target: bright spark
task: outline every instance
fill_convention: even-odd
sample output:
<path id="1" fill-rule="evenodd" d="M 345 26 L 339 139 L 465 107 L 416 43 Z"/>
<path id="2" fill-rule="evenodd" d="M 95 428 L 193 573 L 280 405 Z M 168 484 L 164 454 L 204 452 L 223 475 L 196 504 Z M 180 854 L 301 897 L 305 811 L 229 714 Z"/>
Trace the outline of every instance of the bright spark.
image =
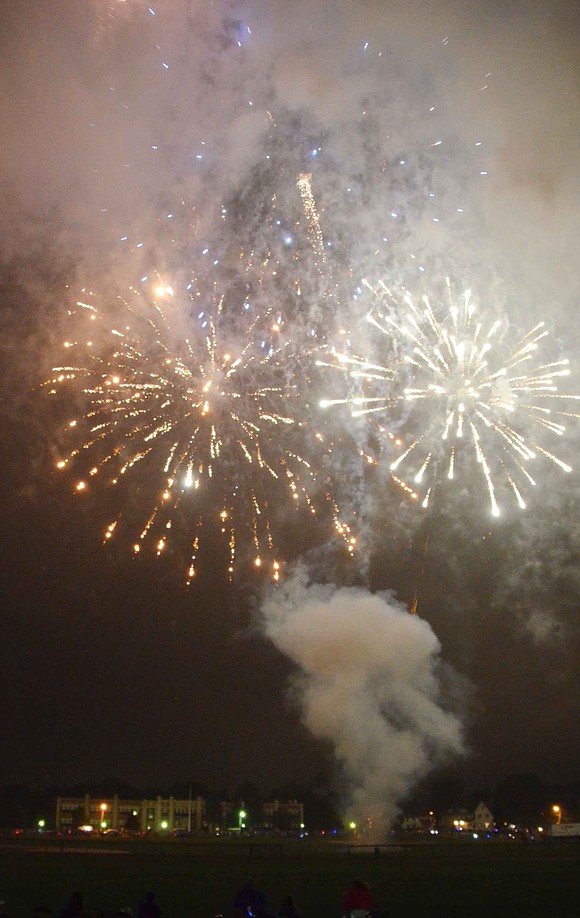
<path id="1" fill-rule="evenodd" d="M 53 367 L 53 377 L 45 382 L 52 394 L 65 389 L 84 402 L 84 411 L 67 423 L 67 435 L 75 441 L 56 463 L 57 469 L 76 470 L 75 492 L 88 494 L 98 482 L 86 483 L 87 475 L 122 491 L 116 523 L 107 525 L 103 539 L 109 541 L 123 529 L 137 527 L 130 537 L 133 553 L 140 554 L 149 542 L 155 555 L 166 554 L 172 529 L 189 532 L 188 584 L 195 575 L 204 532 L 210 526 L 225 540 L 228 575 L 233 576 L 240 543 L 244 556 L 253 555 L 255 565 L 279 581 L 282 561 L 275 549 L 271 509 L 289 498 L 291 505 L 315 513 L 315 500 L 320 492 L 316 477 L 317 464 L 309 452 L 311 439 L 320 453 L 322 435 L 310 435 L 306 424 L 297 422 L 288 408 L 298 397 L 283 364 L 292 342 L 279 338 L 282 317 L 267 307 L 259 315 L 243 307 L 232 311 L 215 293 L 204 299 L 194 285 L 178 312 L 187 315 L 195 302 L 196 320 L 187 320 L 187 335 L 173 325 L 175 288 L 159 281 L 148 290 L 132 290 L 129 297 L 119 297 L 114 309 L 96 307 L 94 296 L 86 291 L 71 314 L 71 327 L 66 334 L 66 365 Z M 323 491 L 323 501 L 329 505 L 335 528 L 352 554 L 354 541 L 330 494 Z M 123 514 L 128 525 L 119 525 Z"/>
<path id="2" fill-rule="evenodd" d="M 375 288 L 365 281 L 375 301 L 366 321 L 383 336 L 388 357 L 384 365 L 354 354 L 334 353 L 318 364 L 332 368 L 350 380 L 357 393 L 322 401 L 320 406 L 349 405 L 353 417 L 378 415 L 410 433 L 390 462 L 390 473 L 407 474 L 417 486 L 424 486 L 422 505 L 427 506 L 434 487 L 442 480 L 466 482 L 463 474 L 471 456 L 476 460 L 494 517 L 500 515 L 498 492 L 500 480 L 506 481 L 520 509 L 526 508 L 522 488 L 536 484 L 529 467 L 544 457 L 566 473 L 572 467 L 539 442 L 544 434 L 560 437 L 566 432 L 565 418 L 580 418 L 579 414 L 565 408 L 580 401 L 580 396 L 559 392 L 559 379 L 570 375 L 568 359 L 546 362 L 540 355 L 541 341 L 549 335 L 544 322 L 540 322 L 512 346 L 501 340 L 502 323 L 481 318 L 468 290 L 458 303 L 453 298 L 448 280 L 448 307 L 435 309 L 426 295 L 418 304 L 407 290 L 401 303 L 381 280 Z"/>

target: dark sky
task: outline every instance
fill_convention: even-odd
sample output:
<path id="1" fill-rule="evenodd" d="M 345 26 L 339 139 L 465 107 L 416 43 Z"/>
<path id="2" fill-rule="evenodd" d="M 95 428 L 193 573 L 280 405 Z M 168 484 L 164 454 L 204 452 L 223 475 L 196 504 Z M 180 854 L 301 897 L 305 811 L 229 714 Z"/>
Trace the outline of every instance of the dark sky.
<path id="1" fill-rule="evenodd" d="M 367 276 L 438 287 L 446 274 L 478 291 L 517 331 L 545 318 L 559 352 L 570 356 L 578 393 L 578 125 L 577 14 L 572 3 L 412 3 L 296 3 L 216 3 L 159 0 L 153 17 L 140 0 L 33 0 L 0 4 L 1 184 L 1 508 L 0 725 L 4 737 L 0 783 L 68 784 L 113 775 L 136 784 L 164 787 L 174 780 L 198 780 L 220 787 L 251 781 L 265 788 L 290 780 L 313 781 L 328 768 L 333 743 L 322 728 L 305 727 L 288 688 L 300 656 L 276 648 L 257 624 L 264 583 L 243 566 L 232 584 L 212 539 L 196 585 L 184 588 L 179 545 L 163 561 L 136 559 L 121 545 L 101 545 L 103 509 L 113 498 L 100 492 L 83 504 L 53 471 L 65 406 L 50 406 L 40 383 L 59 360 L 64 315 L 86 283 L 107 291 L 134 283 L 146 258 L 160 271 L 185 256 L 195 261 L 206 237 L 223 256 L 231 279 L 231 244 L 276 248 L 279 278 L 263 295 L 285 297 L 284 282 L 299 270 L 307 301 L 296 321 L 326 322 L 306 231 L 293 261 L 281 242 L 267 238 L 264 220 L 275 192 L 289 221 L 301 210 L 295 174 L 311 171 L 325 235 L 340 251 L 331 267 L 345 291 Z M 359 511 L 362 553 L 350 561 L 333 542 L 328 520 L 318 525 L 281 513 L 286 558 L 293 564 L 305 559 L 313 581 L 393 592 L 404 604 L 419 594 L 419 612 L 441 643 L 438 676 L 444 702 L 465 725 L 464 771 L 470 780 L 491 784 L 512 772 L 533 771 L 548 782 L 579 779 L 579 477 L 545 471 L 524 514 L 509 512 L 491 525 L 483 501 L 466 485 L 444 493 L 427 514 L 421 514 L 377 473 L 365 479 L 364 494 L 344 498 Z M 171 241 L 162 216 L 184 207 L 195 214 L 195 242 Z M 573 464 L 580 440 L 573 420 L 560 452 Z M 341 321 L 354 321 L 351 302 L 331 305 Z M 408 169 L 402 179 L 393 167 L 403 159 Z M 146 257 L 134 248 L 139 237 L 146 241 Z M 265 149 L 271 149 L 274 165 L 265 169 Z"/>

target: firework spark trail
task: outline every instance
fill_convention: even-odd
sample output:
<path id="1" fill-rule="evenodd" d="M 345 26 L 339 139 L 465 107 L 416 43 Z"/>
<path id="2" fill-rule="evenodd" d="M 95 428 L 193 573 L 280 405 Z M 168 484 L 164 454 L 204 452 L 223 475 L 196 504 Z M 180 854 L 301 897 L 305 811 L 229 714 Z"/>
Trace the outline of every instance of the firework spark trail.
<path id="1" fill-rule="evenodd" d="M 384 366 L 357 355 L 335 352 L 319 364 L 336 370 L 365 390 L 339 398 L 322 400 L 321 407 L 349 404 L 353 417 L 382 414 L 390 424 L 405 402 L 411 406 L 403 426 L 411 432 L 407 446 L 390 434 L 390 439 L 404 448 L 389 466 L 392 473 L 409 467 L 415 485 L 426 484 L 422 505 L 427 508 L 433 489 L 441 479 L 456 480 L 468 455 L 474 456 L 482 473 L 493 516 L 500 515 L 497 493 L 499 472 L 503 474 L 521 510 L 526 506 L 522 491 L 525 486 L 537 483 L 526 465 L 541 455 L 567 473 L 571 467 L 537 440 L 541 432 L 563 437 L 566 428 L 561 419 L 580 417 L 576 412 L 564 410 L 567 403 L 580 401 L 580 395 L 560 393 L 557 380 L 570 374 L 567 358 L 544 363 L 539 355 L 540 342 L 549 335 L 542 321 L 510 348 L 498 338 L 503 324 L 498 319 L 487 325 L 479 316 L 468 289 L 459 303 L 455 301 L 447 280 L 449 302 L 446 311 L 435 309 L 426 295 L 419 306 L 407 290 L 401 304 L 381 280 L 375 288 L 364 281 L 377 303 L 365 318 L 387 341 L 387 360 Z"/>
<path id="2" fill-rule="evenodd" d="M 300 451 L 311 439 L 319 450 L 325 451 L 321 434 L 310 436 L 288 411 L 297 393 L 288 383 L 282 362 L 291 343 L 276 341 L 284 320 L 269 308 L 254 316 L 247 302 L 236 315 L 225 310 L 224 297 L 213 296 L 210 304 L 198 310 L 196 332 L 180 339 L 167 316 L 176 295 L 172 287 L 159 283 L 151 299 L 133 289 L 130 300 L 120 297 L 114 325 L 107 310 L 99 310 L 88 293 L 71 316 L 76 336 L 63 344 L 71 359 L 52 370 L 54 375 L 45 384 L 54 395 L 59 387 L 73 387 L 87 405 L 83 415 L 68 422 L 76 445 L 57 464 L 60 469 L 91 464 L 75 486 L 77 493 L 88 493 L 96 475 L 114 487 L 134 476 L 152 492 L 152 505 L 132 547 L 136 554 L 150 538 L 158 556 L 166 549 L 174 522 L 186 515 L 188 528 L 193 529 L 187 582 L 194 577 L 204 527 L 212 523 L 228 541 L 228 574 L 233 575 L 239 539 L 253 544 L 255 566 L 269 569 L 274 580 L 279 580 L 281 567 L 271 527 L 272 506 L 287 500 L 315 514 L 315 496 L 319 491 L 314 462 Z M 336 531 L 352 553 L 356 542 L 329 492 L 325 494 Z M 105 528 L 104 540 L 112 539 L 122 513 Z"/>
<path id="3" fill-rule="evenodd" d="M 332 337 L 330 322 L 337 319 L 342 311 L 340 294 L 344 277 L 339 284 L 335 279 L 336 266 L 332 259 L 328 259 L 325 253 L 326 240 L 322 228 L 320 215 L 312 187 L 312 174 L 302 172 L 298 177 L 297 181 L 307 222 L 309 239 L 315 258 L 315 267 L 322 279 L 324 286 L 316 303 L 311 307 L 313 323 L 320 328 L 320 342 L 325 342 Z M 311 329 L 317 343 L 309 351 L 310 357 L 318 367 L 342 365 L 343 370 L 353 379 L 369 379 L 373 373 L 379 374 L 377 378 L 384 379 L 388 372 L 383 367 L 369 363 L 365 359 L 343 353 L 334 355 L 334 362 L 329 364 L 319 356 L 325 352 L 326 344 L 318 342 L 315 330 Z M 363 467 L 370 465 L 377 465 L 377 460 L 368 449 L 358 448 L 358 455 L 362 461 L 359 467 L 357 478 L 360 483 L 364 476 Z M 394 474 L 390 474 L 392 481 L 410 498 L 416 500 L 418 495 L 407 483 Z M 324 408 L 334 405 L 343 404 L 351 400 L 337 398 L 321 401 L 320 406 Z M 352 404 L 363 404 L 362 400 L 354 397 Z M 319 304 L 323 303 L 322 320 L 319 312 Z M 359 504 L 365 497 L 360 493 L 357 499 Z"/>
<path id="4" fill-rule="evenodd" d="M 116 25 L 119 19 L 125 19 L 131 16 L 134 11 L 135 5 L 128 0 L 94 0 L 93 5 L 93 13 L 95 22 L 94 39 L 98 43 L 106 37 Z M 145 6 L 144 9 L 149 9 L 150 15 L 155 15 L 153 8 Z"/>
<path id="5" fill-rule="evenodd" d="M 308 230 L 313 249 L 317 259 L 315 263 L 318 270 L 321 271 L 326 262 L 326 257 L 324 249 L 324 238 L 320 223 L 320 217 L 312 189 L 311 181 L 312 177 L 310 173 L 303 173 L 299 175 L 297 183 L 302 200 L 303 206 L 308 222 Z"/>

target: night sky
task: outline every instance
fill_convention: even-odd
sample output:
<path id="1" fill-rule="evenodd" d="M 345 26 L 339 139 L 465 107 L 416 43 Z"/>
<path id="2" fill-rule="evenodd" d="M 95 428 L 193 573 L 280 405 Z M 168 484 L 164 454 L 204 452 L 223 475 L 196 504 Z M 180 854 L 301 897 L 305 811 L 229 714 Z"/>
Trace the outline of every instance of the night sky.
<path id="1" fill-rule="evenodd" d="M 130 526 L 147 500 L 147 480 L 136 480 L 121 501 L 106 488 L 94 488 L 85 500 L 74 493 L 75 477 L 55 474 L 66 419 L 83 405 L 78 393 L 50 401 L 42 384 L 60 360 L 67 312 L 87 285 L 105 298 L 139 281 L 146 268 L 167 273 L 190 262 L 198 273 L 237 289 L 236 246 L 272 252 L 278 274 L 253 295 L 286 308 L 289 325 L 331 328 L 331 319 L 354 329 L 358 307 L 351 294 L 364 276 L 437 293 L 448 275 L 460 290 L 469 285 L 491 315 L 504 317 L 515 337 L 542 319 L 550 330 L 552 354 L 571 360 L 570 392 L 580 392 L 577 248 L 579 203 L 579 15 L 574 2 L 420 2 L 299 3 L 167 0 L 29 0 L 1 4 L 0 257 L 1 510 L 0 721 L 3 738 L 0 782 L 63 786 L 112 776 L 145 788 L 192 780 L 227 789 L 248 780 L 264 790 L 286 782 L 310 783 L 344 771 L 355 789 L 365 782 L 353 743 L 372 748 L 376 734 L 371 717 L 364 732 L 329 716 L 349 693 L 336 675 L 347 672 L 362 692 L 355 719 L 365 720 L 362 694 L 376 685 L 379 715 L 395 725 L 376 743 L 399 798 L 430 770 L 415 759 L 404 772 L 397 744 L 407 718 L 423 738 L 430 730 L 409 700 L 412 684 L 437 706 L 438 727 L 427 742 L 436 763 L 459 770 L 469 782 L 492 785 L 510 773 L 532 772 L 549 782 L 579 779 L 580 493 L 578 474 L 543 465 L 523 513 L 506 499 L 506 512 L 494 520 L 474 470 L 454 486 L 444 485 L 426 512 L 388 481 L 385 460 L 368 472 L 358 470 L 357 445 L 380 453 L 365 421 L 352 425 L 342 409 L 317 421 L 337 439 L 336 468 L 324 462 L 322 474 L 356 524 L 360 547 L 351 559 L 323 513 L 318 521 L 280 501 L 272 517 L 288 584 L 275 590 L 254 568 L 242 525 L 238 572 L 229 583 L 220 538 L 209 531 L 195 582 L 184 587 L 187 554 L 179 537 L 162 558 L 130 552 L 131 534 L 102 546 L 103 522 L 114 508 Z M 300 172 L 310 173 L 337 296 L 328 304 L 296 181 Z M 577 419 L 553 449 L 574 467 L 580 436 Z M 335 382 L 314 372 L 306 412 Z M 385 663 L 373 657 L 374 621 L 385 620 Z M 393 658 L 398 643 L 409 670 L 402 677 Z M 300 303 L 287 292 L 298 274 L 303 287 Z M 367 605 L 377 591 L 385 597 L 382 611 Z M 402 614 L 417 595 L 417 617 Z M 201 255 L 206 241 L 219 266 Z M 272 221 L 272 195 L 283 225 Z"/>

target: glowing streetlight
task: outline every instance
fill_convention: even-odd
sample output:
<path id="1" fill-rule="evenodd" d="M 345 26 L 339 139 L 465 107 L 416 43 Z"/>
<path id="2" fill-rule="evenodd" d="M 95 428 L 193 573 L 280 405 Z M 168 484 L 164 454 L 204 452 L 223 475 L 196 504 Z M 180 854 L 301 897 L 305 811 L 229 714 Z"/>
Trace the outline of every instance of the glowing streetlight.
<path id="1" fill-rule="evenodd" d="M 556 817 L 556 824 L 560 824 L 562 815 L 561 808 L 559 805 L 552 805 L 552 810 Z"/>

